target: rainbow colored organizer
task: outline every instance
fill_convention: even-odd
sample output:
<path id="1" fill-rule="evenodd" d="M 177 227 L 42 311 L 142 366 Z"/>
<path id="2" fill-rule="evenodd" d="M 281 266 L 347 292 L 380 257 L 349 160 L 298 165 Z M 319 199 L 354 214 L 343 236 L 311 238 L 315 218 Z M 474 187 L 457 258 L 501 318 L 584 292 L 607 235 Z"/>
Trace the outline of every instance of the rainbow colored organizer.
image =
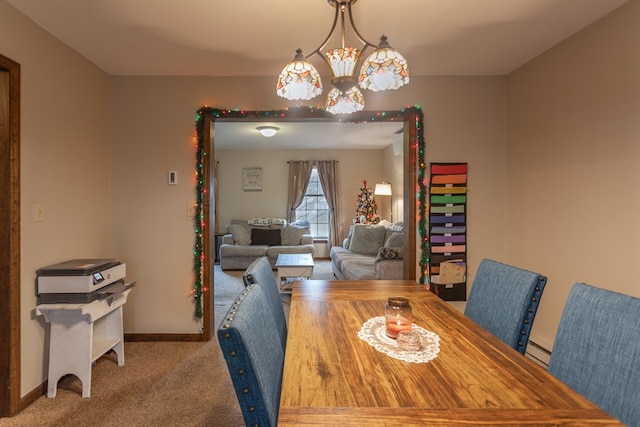
<path id="1" fill-rule="evenodd" d="M 467 231 L 466 221 L 467 215 L 467 175 L 468 167 L 467 163 L 431 163 L 430 168 L 429 228 L 430 256 L 429 264 L 430 290 L 444 300 L 457 301 L 465 301 L 467 293 L 466 289 Z"/>

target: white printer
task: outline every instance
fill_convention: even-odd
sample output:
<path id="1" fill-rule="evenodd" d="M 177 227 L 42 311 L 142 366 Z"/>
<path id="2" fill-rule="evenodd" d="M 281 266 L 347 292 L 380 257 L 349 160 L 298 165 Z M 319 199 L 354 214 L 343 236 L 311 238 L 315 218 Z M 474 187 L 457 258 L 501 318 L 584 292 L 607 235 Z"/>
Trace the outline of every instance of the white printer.
<path id="1" fill-rule="evenodd" d="M 36 271 L 37 277 L 37 289 L 36 293 L 41 304 L 69 303 L 88 303 L 131 288 L 135 283 L 125 284 L 126 264 L 112 259 L 75 259 L 41 268 Z"/>

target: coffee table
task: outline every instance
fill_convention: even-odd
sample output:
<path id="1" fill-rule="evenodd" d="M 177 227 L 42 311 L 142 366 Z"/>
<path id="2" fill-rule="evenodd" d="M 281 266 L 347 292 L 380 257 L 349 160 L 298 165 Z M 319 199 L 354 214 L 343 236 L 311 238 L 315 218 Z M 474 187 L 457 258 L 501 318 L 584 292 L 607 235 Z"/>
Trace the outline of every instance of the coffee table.
<path id="1" fill-rule="evenodd" d="M 312 275 L 314 264 L 313 258 L 311 254 L 279 254 L 275 264 L 278 270 L 279 285 L 281 293 L 291 293 L 291 283 L 297 279 L 309 279 Z"/>

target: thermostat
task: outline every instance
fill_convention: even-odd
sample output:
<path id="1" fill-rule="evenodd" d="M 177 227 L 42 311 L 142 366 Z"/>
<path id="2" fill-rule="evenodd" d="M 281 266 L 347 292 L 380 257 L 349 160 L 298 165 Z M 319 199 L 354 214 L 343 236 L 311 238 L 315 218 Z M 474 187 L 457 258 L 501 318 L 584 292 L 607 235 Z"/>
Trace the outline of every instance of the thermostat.
<path id="1" fill-rule="evenodd" d="M 177 172 L 175 171 L 169 171 L 168 174 L 168 184 L 171 185 L 176 185 L 177 183 Z"/>

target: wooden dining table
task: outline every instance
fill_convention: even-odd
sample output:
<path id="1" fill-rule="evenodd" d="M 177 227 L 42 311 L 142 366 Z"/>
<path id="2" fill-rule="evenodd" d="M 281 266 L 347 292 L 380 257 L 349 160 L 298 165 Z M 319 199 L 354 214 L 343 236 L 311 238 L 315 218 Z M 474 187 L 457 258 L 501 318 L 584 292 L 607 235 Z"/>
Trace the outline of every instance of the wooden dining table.
<path id="1" fill-rule="evenodd" d="M 533 361 L 514 350 L 414 281 L 334 281 L 308 280 L 293 283 L 278 421 L 279 426 L 315 425 L 320 426 L 458 426 L 462 425 L 519 426 L 560 425 L 565 426 L 622 425 L 589 401 L 562 383 Z M 383 315 L 385 304 L 389 296 L 404 296 L 410 299 L 414 325 L 439 337 L 439 351 L 434 359 L 423 363 L 406 362 L 380 351 L 358 335 L 365 321 Z"/>

